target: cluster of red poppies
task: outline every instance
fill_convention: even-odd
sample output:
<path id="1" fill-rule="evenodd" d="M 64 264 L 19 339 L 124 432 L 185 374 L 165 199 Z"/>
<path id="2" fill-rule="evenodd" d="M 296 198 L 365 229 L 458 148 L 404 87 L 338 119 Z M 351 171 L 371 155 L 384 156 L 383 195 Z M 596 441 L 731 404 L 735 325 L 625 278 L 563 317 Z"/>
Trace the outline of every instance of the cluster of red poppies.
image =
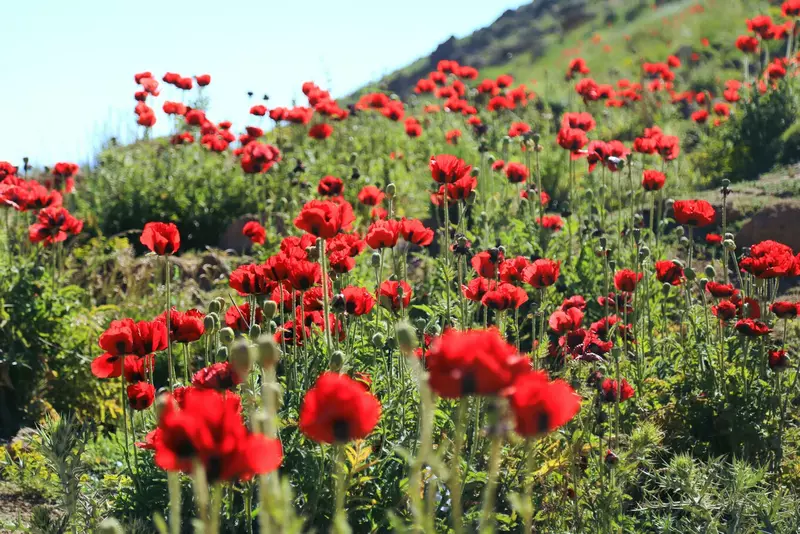
<path id="1" fill-rule="evenodd" d="M 43 182 L 35 179 L 26 179 L 17 175 L 19 169 L 8 162 L 2 161 L 0 165 L 0 205 L 21 212 L 34 211 L 37 220 L 29 226 L 28 233 L 30 242 L 48 245 L 65 241 L 69 234 L 76 235 L 83 230 L 83 221 L 75 217 L 63 205 L 63 194 L 73 193 L 74 181 L 80 168 L 74 163 L 60 162 L 55 165 Z"/>

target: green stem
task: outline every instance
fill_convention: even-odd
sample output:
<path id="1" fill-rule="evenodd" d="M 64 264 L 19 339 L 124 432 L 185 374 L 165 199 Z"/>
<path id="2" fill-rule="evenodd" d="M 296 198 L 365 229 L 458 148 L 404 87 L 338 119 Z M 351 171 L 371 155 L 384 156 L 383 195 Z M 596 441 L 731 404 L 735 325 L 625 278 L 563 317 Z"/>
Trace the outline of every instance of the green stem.
<path id="1" fill-rule="evenodd" d="M 451 460 L 449 479 L 451 490 L 452 513 L 453 527 L 455 534 L 463 534 L 463 524 L 462 491 L 460 456 L 463 445 L 465 431 L 467 403 L 464 398 L 459 398 L 456 410 L 455 426 L 454 448 Z"/>

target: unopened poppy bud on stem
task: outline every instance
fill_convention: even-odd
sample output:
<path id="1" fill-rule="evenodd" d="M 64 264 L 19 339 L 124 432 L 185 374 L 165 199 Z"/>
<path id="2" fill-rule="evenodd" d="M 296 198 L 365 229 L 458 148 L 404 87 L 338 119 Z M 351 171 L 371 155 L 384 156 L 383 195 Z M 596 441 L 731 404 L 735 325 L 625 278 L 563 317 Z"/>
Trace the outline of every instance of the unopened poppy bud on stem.
<path id="1" fill-rule="evenodd" d="M 478 193 L 476 190 L 472 190 L 474 191 L 471 191 L 466 200 L 467 205 L 473 205 L 477 202 L 478 198 Z"/>
<path id="2" fill-rule="evenodd" d="M 169 389 L 164 388 L 160 390 L 155 400 L 154 407 L 156 417 L 156 421 L 159 421 L 166 408 L 169 403 L 175 402 L 169 393 Z"/>
<path id="3" fill-rule="evenodd" d="M 396 327 L 397 339 L 399 348 L 402 353 L 407 356 L 411 354 L 417 345 L 417 335 L 414 326 L 404 321 L 397 324 Z"/>
<path id="4" fill-rule="evenodd" d="M 250 327 L 250 329 L 248 335 L 249 339 L 258 339 L 259 336 L 260 338 L 261 333 L 261 329 L 260 325 L 256 324 L 255 324 Z"/>
<path id="5" fill-rule="evenodd" d="M 723 246 L 727 249 L 732 251 L 736 249 L 735 241 L 726 239 L 727 240 L 723 241 Z"/>
<path id="6" fill-rule="evenodd" d="M 373 347 L 378 348 L 382 348 L 385 342 L 382 334 L 378 333 L 375 333 L 372 337 L 372 339 L 371 339 Z"/>
<path id="7" fill-rule="evenodd" d="M 223 346 L 218 349 L 216 353 L 216 362 L 220 362 L 224 361 L 228 359 L 228 352 L 229 352 L 227 347 Z"/>
<path id="8" fill-rule="evenodd" d="M 265 319 L 269 320 L 273 318 L 276 314 L 278 310 L 278 304 L 274 301 L 268 300 L 263 303 L 262 308 Z"/>
<path id="9" fill-rule="evenodd" d="M 493 155 L 489 155 L 487 158 L 487 160 L 489 164 L 493 164 L 496 160 L 495 156 Z"/>
<path id="10" fill-rule="evenodd" d="M 334 351 L 331 356 L 330 367 L 331 371 L 338 372 L 341 370 L 344 363 L 344 353 L 341 351 Z"/>
<path id="11" fill-rule="evenodd" d="M 381 266 L 382 258 L 380 253 L 378 252 L 374 252 L 371 257 L 371 265 L 376 268 L 377 268 Z"/>
<path id="12" fill-rule="evenodd" d="M 387 197 L 391 199 L 392 198 L 396 195 L 396 186 L 394 183 L 390 183 L 386 186 L 385 191 L 385 193 Z"/>
<path id="13" fill-rule="evenodd" d="M 250 371 L 253 361 L 253 355 L 250 349 L 250 344 L 240 337 L 231 347 L 229 361 L 240 378 L 245 379 Z"/>
<path id="14" fill-rule="evenodd" d="M 714 279 L 716 276 L 716 272 L 713 266 L 709 264 L 708 266 L 707 264 L 704 270 L 704 274 L 710 279 Z"/>
<path id="15" fill-rule="evenodd" d="M 646 246 L 644 246 L 640 248 L 639 255 L 642 259 L 646 258 L 650 256 L 650 249 Z"/>
<path id="16" fill-rule="evenodd" d="M 220 338 L 220 342 L 224 345 L 228 345 L 233 342 L 235 335 L 233 330 L 229 327 L 225 327 L 220 330 L 219 334 Z"/>
<path id="17" fill-rule="evenodd" d="M 258 338 L 257 344 L 259 355 L 259 362 L 262 368 L 267 369 L 277 366 L 278 363 L 281 357 L 281 349 L 271 336 L 265 334 Z"/>
<path id="18" fill-rule="evenodd" d="M 696 278 L 696 274 L 692 267 L 688 266 L 684 269 L 684 273 L 687 280 L 691 281 L 695 279 Z"/>
<path id="19" fill-rule="evenodd" d="M 207 332 L 212 332 L 217 328 L 218 320 L 216 322 L 213 314 L 209 314 L 204 317 L 204 330 Z"/>
<path id="20" fill-rule="evenodd" d="M 213 313 L 217 313 L 221 310 L 219 302 L 216 300 L 212 300 L 209 304 L 208 308 L 209 310 L 209 314 Z"/>
<path id="21" fill-rule="evenodd" d="M 254 433 L 263 434 L 267 434 L 268 420 L 268 415 L 262 410 L 257 410 L 254 414 L 251 421 L 251 431 Z"/>
<path id="22" fill-rule="evenodd" d="M 681 236 L 679 240 L 679 244 L 684 247 L 685 247 L 689 244 L 689 240 L 688 237 L 684 236 Z"/>
<path id="23" fill-rule="evenodd" d="M 706 277 L 699 279 L 699 283 L 701 290 L 705 290 L 706 286 L 707 285 L 709 281 L 708 278 L 704 278 Z"/>

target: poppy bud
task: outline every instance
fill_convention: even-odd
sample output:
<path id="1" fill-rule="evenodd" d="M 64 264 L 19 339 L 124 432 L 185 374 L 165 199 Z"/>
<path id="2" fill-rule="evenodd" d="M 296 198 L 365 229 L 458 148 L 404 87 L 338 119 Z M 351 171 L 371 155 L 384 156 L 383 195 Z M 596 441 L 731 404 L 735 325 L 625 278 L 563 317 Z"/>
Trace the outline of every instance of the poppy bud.
<path id="1" fill-rule="evenodd" d="M 232 345 L 229 355 L 229 360 L 233 368 L 239 376 L 240 378 L 245 379 L 249 373 L 252 366 L 253 361 L 249 343 L 242 338 L 240 338 Z"/>
<path id="2" fill-rule="evenodd" d="M 477 167 L 476 167 L 471 170 L 471 176 L 474 177 L 479 177 L 480 173 L 480 169 Z"/>
<path id="3" fill-rule="evenodd" d="M 250 328 L 248 335 L 248 336 L 251 340 L 253 339 L 257 339 L 261 334 L 261 329 L 260 325 L 256 324 L 253 324 Z"/>
<path id="4" fill-rule="evenodd" d="M 472 190 L 474 191 L 471 191 L 466 200 L 467 205 L 474 205 L 477 201 L 478 197 L 478 193 L 476 190 Z"/>
<path id="5" fill-rule="evenodd" d="M 693 269 L 689 266 L 687 266 L 684 270 L 685 278 L 690 281 L 694 280 L 696 278 L 696 274 Z"/>
<path id="6" fill-rule="evenodd" d="M 332 353 L 330 363 L 330 367 L 331 371 L 338 372 L 340 371 L 344 363 L 344 352 L 336 350 Z"/>
<path id="7" fill-rule="evenodd" d="M 267 300 L 262 305 L 262 309 L 264 317 L 268 320 L 272 319 L 276 314 L 278 310 L 278 305 L 275 301 Z"/>
<path id="8" fill-rule="evenodd" d="M 381 254 L 378 252 L 374 252 L 371 257 L 371 265 L 376 268 L 378 268 L 381 266 L 382 260 Z"/>
<path id="9" fill-rule="evenodd" d="M 358 157 L 358 155 L 356 152 L 352 152 L 350 155 L 350 164 L 353 165 L 356 161 Z"/>
<path id="10" fill-rule="evenodd" d="M 496 160 L 495 156 L 493 155 L 489 155 L 487 158 L 487 160 L 489 164 L 493 164 Z"/>
<path id="11" fill-rule="evenodd" d="M 727 240 L 734 240 L 734 235 L 731 233 L 729 232 L 725 234 L 724 239 Z"/>
<path id="12" fill-rule="evenodd" d="M 233 341 L 235 336 L 233 331 L 231 327 L 226 327 L 221 329 L 219 333 L 220 337 L 220 342 L 224 345 L 228 345 Z"/>
<path id="13" fill-rule="evenodd" d="M 258 357 L 261 367 L 265 369 L 271 368 L 277 365 L 281 357 L 281 350 L 271 335 L 264 334 L 258 338 L 257 342 L 258 350 Z"/>
<path id="14" fill-rule="evenodd" d="M 502 142 L 504 146 L 505 147 L 506 147 L 510 144 L 511 140 L 512 139 L 508 136 L 504 136 Z"/>
<path id="15" fill-rule="evenodd" d="M 319 251 L 317 247 L 312 245 L 306 248 L 306 252 L 308 260 L 313 262 L 318 261 L 319 257 Z"/>
<path id="16" fill-rule="evenodd" d="M 427 320 L 421 317 L 415 320 L 415 326 L 418 331 L 423 331 L 423 333 L 425 329 L 427 324 Z"/>
<path id="17" fill-rule="evenodd" d="M 216 329 L 216 325 L 218 321 L 215 321 L 214 316 L 211 314 L 204 316 L 204 330 L 208 332 L 212 332 Z"/>
<path id="18" fill-rule="evenodd" d="M 637 245 L 640 242 L 641 238 L 641 229 L 639 228 L 634 228 L 633 231 L 634 240 Z"/>
<path id="19" fill-rule="evenodd" d="M 375 333 L 372 337 L 371 341 L 374 348 L 382 348 L 384 344 L 384 339 L 383 335 L 379 333 Z"/>
<path id="20" fill-rule="evenodd" d="M 679 238 L 684 236 L 685 234 L 685 229 L 682 227 L 684 226 L 677 226 L 675 230 L 676 236 Z"/>
<path id="21" fill-rule="evenodd" d="M 389 183 L 385 188 L 385 192 L 386 196 L 390 199 L 394 197 L 396 194 L 396 185 L 393 183 Z"/>
<path id="22" fill-rule="evenodd" d="M 644 246 L 640 248 L 639 253 L 639 257 L 642 259 L 646 258 L 650 256 L 650 249 L 646 246 Z"/>
<path id="23" fill-rule="evenodd" d="M 613 452 L 609 449 L 606 453 L 604 461 L 605 461 L 606 465 L 612 466 L 612 467 L 616 465 L 619 461 L 619 457 Z"/>
<path id="24" fill-rule="evenodd" d="M 616 269 L 616 261 L 614 260 L 609 260 L 608 263 L 609 269 L 612 270 L 612 271 Z"/>
<path id="25" fill-rule="evenodd" d="M 345 311 L 346 307 L 346 300 L 343 294 L 340 293 L 333 296 L 331 302 L 331 307 L 334 312 L 338 312 L 340 313 Z"/>
<path id="26" fill-rule="evenodd" d="M 707 264 L 704 270 L 704 274 L 710 279 L 714 279 L 716 276 L 716 272 L 713 266 L 714 265 L 709 264 L 708 266 Z"/>
<path id="27" fill-rule="evenodd" d="M 538 133 L 533 133 L 532 138 L 535 144 L 536 143 L 538 145 L 541 138 L 540 134 Z"/>
<path id="28" fill-rule="evenodd" d="M 257 410 L 254 414 L 251 420 L 251 433 L 264 434 L 266 433 L 268 418 L 267 414 L 262 410 Z"/>
<path id="29" fill-rule="evenodd" d="M 219 312 L 221 308 L 219 303 L 217 300 L 213 300 L 209 303 L 208 310 L 209 308 L 209 313 L 219 313 Z"/>
<path id="30" fill-rule="evenodd" d="M 732 251 L 736 249 L 735 241 L 727 239 L 723 242 L 723 246 L 727 249 Z"/>
<path id="31" fill-rule="evenodd" d="M 277 323 L 274 321 L 270 321 L 269 327 L 269 331 L 272 332 L 276 332 L 277 328 Z"/>
<path id="32" fill-rule="evenodd" d="M 217 297 L 215 300 L 218 304 L 219 309 L 218 309 L 217 313 L 225 308 L 226 304 L 225 298 L 223 297 Z"/>
<path id="33" fill-rule="evenodd" d="M 673 286 L 669 283 L 664 283 L 662 286 L 662 292 L 664 295 L 668 295 Z"/>
<path id="34" fill-rule="evenodd" d="M 599 192 L 601 195 L 605 195 L 608 191 L 608 187 L 604 184 L 601 184 L 599 188 Z"/>
<path id="35" fill-rule="evenodd" d="M 598 241 L 599 241 L 599 244 L 602 249 L 605 250 L 607 246 L 607 239 L 605 236 L 601 236 Z"/>
<path id="36" fill-rule="evenodd" d="M 700 289 L 704 291 L 709 281 L 708 278 L 707 278 L 704 277 L 699 280 Z"/>
<path id="37" fill-rule="evenodd" d="M 688 237 L 684 236 L 681 236 L 679 240 L 679 244 L 684 247 L 688 246 L 689 242 L 689 241 Z"/>
<path id="38" fill-rule="evenodd" d="M 96 533 L 101 534 L 124 534 L 124 530 L 118 520 L 111 518 L 105 518 L 97 527 Z"/>
<path id="39" fill-rule="evenodd" d="M 406 322 L 401 322 L 396 325 L 397 338 L 400 350 L 405 355 L 410 355 L 417 345 L 417 337 L 416 332 L 413 326 Z"/>
<path id="40" fill-rule="evenodd" d="M 721 183 L 722 186 L 727 188 L 728 187 L 732 184 L 731 183 L 729 179 L 726 178 L 722 180 Z"/>

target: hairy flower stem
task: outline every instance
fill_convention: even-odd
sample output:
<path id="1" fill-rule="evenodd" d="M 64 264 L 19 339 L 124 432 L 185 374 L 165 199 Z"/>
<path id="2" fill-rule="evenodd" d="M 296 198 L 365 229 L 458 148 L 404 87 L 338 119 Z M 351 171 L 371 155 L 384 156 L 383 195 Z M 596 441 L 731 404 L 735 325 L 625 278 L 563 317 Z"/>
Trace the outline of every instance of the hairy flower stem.
<path id="1" fill-rule="evenodd" d="M 445 183 L 445 192 L 443 196 L 444 210 L 444 216 L 445 222 L 443 232 L 444 250 L 445 270 L 445 286 L 446 308 L 445 320 L 442 326 L 443 330 L 449 326 L 451 319 L 451 307 L 450 284 L 449 274 L 450 258 L 450 247 L 449 243 L 450 221 L 447 185 Z"/>
<path id="2" fill-rule="evenodd" d="M 170 534 L 180 534 L 181 526 L 181 495 L 180 474 L 174 470 L 167 472 L 169 500 L 169 522 Z"/>
<path id="3" fill-rule="evenodd" d="M 462 494 L 461 467 L 460 456 L 463 445 L 465 430 L 467 407 L 467 403 L 464 398 L 460 398 L 457 405 L 455 417 L 455 424 L 454 447 L 451 459 L 449 478 L 451 492 L 453 531 L 457 534 L 463 534 L 463 521 Z"/>
<path id="4" fill-rule="evenodd" d="M 329 317 L 330 309 L 330 300 L 328 292 L 328 276 L 326 264 L 326 259 L 325 240 L 320 238 L 317 243 L 318 249 L 319 259 L 321 270 L 321 278 L 323 293 L 323 304 L 324 312 L 323 325 L 328 357 L 332 354 L 332 346 Z M 303 325 L 300 325 L 302 330 Z"/>
<path id="5" fill-rule="evenodd" d="M 484 491 L 480 522 L 478 532 L 492 532 L 493 515 L 498 475 L 500 464 L 503 445 L 503 437 L 498 431 L 492 438 L 488 468 L 488 480 Z"/>
<path id="6" fill-rule="evenodd" d="M 435 405 L 431 393 L 424 370 L 419 361 L 413 354 L 407 355 L 409 363 L 417 379 L 417 383 L 420 395 L 420 447 L 411 466 L 409 490 L 415 531 L 424 532 L 433 531 L 426 526 L 426 513 L 421 492 L 423 490 L 421 476 L 422 470 L 425 465 L 432 446 Z M 432 511 L 427 512 L 433 516 Z"/>
<path id="7" fill-rule="evenodd" d="M 169 389 L 171 393 L 173 391 L 175 379 L 174 370 L 172 350 L 171 329 L 171 285 L 170 281 L 171 277 L 171 271 L 170 267 L 169 256 L 165 255 L 165 273 L 167 300 L 166 307 L 167 348 L 169 380 Z"/>
<path id="8" fill-rule="evenodd" d="M 341 526 L 346 524 L 347 520 L 345 507 L 345 503 L 347 488 L 347 468 L 345 464 L 345 457 L 344 446 L 340 445 L 336 445 L 334 458 L 335 466 L 335 481 L 336 485 L 335 498 L 335 507 L 333 532 L 342 532 Z"/>
<path id="9" fill-rule="evenodd" d="M 534 447 L 535 441 L 531 438 L 527 438 L 525 444 L 526 466 L 524 486 L 524 506 L 522 510 L 523 522 L 524 528 L 523 532 L 528 533 L 533 532 L 533 513 L 534 509 L 533 500 L 533 493 L 535 461 L 535 454 Z"/>

